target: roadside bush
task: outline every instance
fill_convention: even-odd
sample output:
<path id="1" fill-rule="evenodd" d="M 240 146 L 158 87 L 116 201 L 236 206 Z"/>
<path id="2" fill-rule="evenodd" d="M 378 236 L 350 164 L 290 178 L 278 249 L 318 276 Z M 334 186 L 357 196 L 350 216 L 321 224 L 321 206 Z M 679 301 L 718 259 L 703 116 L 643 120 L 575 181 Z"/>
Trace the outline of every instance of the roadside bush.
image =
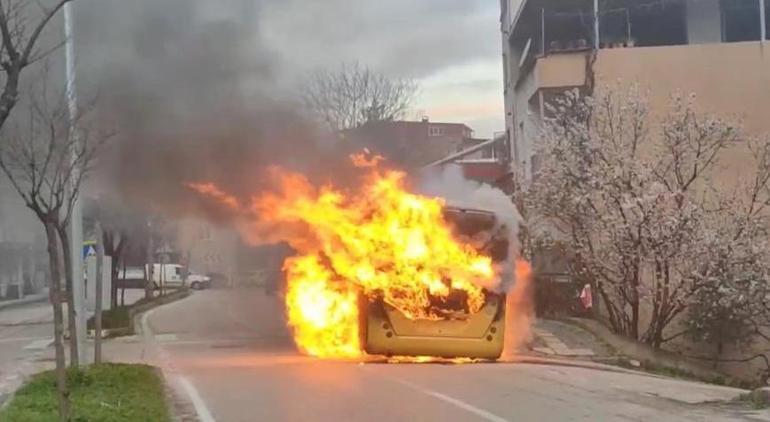
<path id="1" fill-rule="evenodd" d="M 102 316 L 102 329 L 108 329 L 127 328 L 130 326 L 129 315 L 130 306 L 122 306 L 120 307 L 114 308 L 107 311 L 103 311 Z M 90 317 L 87 322 L 87 330 L 94 330 L 95 321 L 95 317 Z"/>

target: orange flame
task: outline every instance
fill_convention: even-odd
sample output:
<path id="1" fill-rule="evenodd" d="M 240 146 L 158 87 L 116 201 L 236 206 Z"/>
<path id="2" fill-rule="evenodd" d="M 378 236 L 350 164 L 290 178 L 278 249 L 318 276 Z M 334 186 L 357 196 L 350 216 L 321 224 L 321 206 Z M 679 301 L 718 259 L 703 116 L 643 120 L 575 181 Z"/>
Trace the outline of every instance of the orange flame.
<path id="1" fill-rule="evenodd" d="M 277 190 L 252 198 L 248 206 L 240 207 L 240 202 L 209 184 L 191 185 L 199 192 L 232 207 L 238 204 L 243 218 L 240 228 L 247 238 L 255 242 L 287 241 L 299 254 L 283 263 L 287 278 L 286 306 L 295 341 L 301 351 L 317 357 L 352 358 L 362 355 L 359 333 L 359 295 L 381 298 L 411 319 L 439 319 L 443 317 L 436 304 L 448 299 L 453 292 L 463 291 L 464 307 L 468 313 L 478 312 L 484 304 L 485 298 L 482 287 L 498 276 L 490 258 L 479 254 L 472 246 L 457 241 L 443 216 L 444 201 L 407 192 L 404 173 L 396 171 L 381 171 L 377 165 L 379 158 L 350 157 L 357 166 L 366 168 L 369 174 L 362 187 L 352 192 L 344 192 L 331 186 L 316 187 L 303 176 L 274 168 L 269 174 L 276 182 Z"/>
<path id="2" fill-rule="evenodd" d="M 188 187 L 203 195 L 209 196 L 217 200 L 228 208 L 235 210 L 240 209 L 239 201 L 234 197 L 220 190 L 217 186 L 212 183 L 189 183 Z"/>
<path id="3" fill-rule="evenodd" d="M 367 149 L 362 153 L 356 153 L 349 156 L 354 166 L 361 168 L 368 168 L 377 167 L 384 159 L 384 157 L 377 155 L 371 156 Z"/>

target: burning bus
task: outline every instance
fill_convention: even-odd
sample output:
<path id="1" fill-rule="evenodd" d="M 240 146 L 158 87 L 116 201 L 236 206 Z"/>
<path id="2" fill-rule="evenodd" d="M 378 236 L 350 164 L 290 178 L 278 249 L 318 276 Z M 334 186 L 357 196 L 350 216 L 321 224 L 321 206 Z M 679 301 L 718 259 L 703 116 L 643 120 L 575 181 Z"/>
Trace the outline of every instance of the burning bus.
<path id="1" fill-rule="evenodd" d="M 494 359 L 500 356 L 504 342 L 506 306 L 505 292 L 511 285 L 514 274 L 510 227 L 504 221 L 506 216 L 486 210 L 448 205 L 445 199 L 411 192 L 404 172 L 380 168 L 377 160 L 353 156 L 354 163 L 363 173 L 355 188 L 341 189 L 329 184 L 319 185 L 300 174 L 273 167 L 266 177 L 270 182 L 269 189 L 244 201 L 232 196 L 210 183 L 191 184 L 190 188 L 230 209 L 245 240 L 257 244 L 288 242 L 296 253 L 285 260 L 283 267 L 286 277 L 285 304 L 288 324 L 298 349 L 305 354 L 322 358 L 359 359 L 367 355 L 458 357 Z"/>
<path id="2" fill-rule="evenodd" d="M 444 297 L 430 297 L 432 314 L 437 317 L 424 319 L 411 319 L 376 295 L 361 299 L 362 316 L 361 331 L 363 348 L 368 354 L 391 356 L 429 356 L 445 358 L 464 357 L 486 359 L 497 359 L 503 351 L 505 328 L 505 293 L 483 289 L 483 304 L 478 311 L 472 312 L 467 305 L 466 291 L 453 289 Z M 481 253 L 492 258 L 496 265 L 510 267 L 509 242 L 509 231 L 493 212 L 455 207 L 446 207 L 443 212 L 445 220 L 451 225 L 456 236 L 473 245 Z M 502 271 L 503 277 L 512 277 L 512 267 Z M 502 280 L 505 285 L 511 280 Z M 451 281 L 447 279 L 447 285 L 451 286 Z"/>

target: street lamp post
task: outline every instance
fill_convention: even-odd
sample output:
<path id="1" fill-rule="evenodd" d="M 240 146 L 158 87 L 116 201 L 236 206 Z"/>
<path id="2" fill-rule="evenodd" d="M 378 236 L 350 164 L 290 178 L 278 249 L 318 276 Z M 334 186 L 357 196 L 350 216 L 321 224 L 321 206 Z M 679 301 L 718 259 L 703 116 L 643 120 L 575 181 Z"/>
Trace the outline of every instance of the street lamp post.
<path id="1" fill-rule="evenodd" d="M 78 346 L 79 362 L 86 363 L 87 353 L 85 353 L 84 341 L 86 336 L 86 322 L 84 304 L 85 295 L 82 250 L 83 240 L 82 215 L 81 202 L 79 198 L 75 198 L 72 207 L 70 219 L 70 238 L 72 289 L 73 303 L 69 304 L 75 309 L 75 327 L 70 327 L 70 333 L 74 332 Z M 68 109 L 70 122 L 69 129 L 69 135 L 74 142 L 78 142 L 78 135 L 74 123 L 77 118 L 78 109 L 77 100 L 73 29 L 72 5 L 68 2 L 63 6 L 64 18 L 66 79 L 66 90 L 68 102 Z M 72 152 L 73 180 L 78 178 L 75 173 L 79 171 L 75 166 L 77 159 L 77 151 L 73 148 Z M 75 192 L 74 185 L 71 192 Z"/>

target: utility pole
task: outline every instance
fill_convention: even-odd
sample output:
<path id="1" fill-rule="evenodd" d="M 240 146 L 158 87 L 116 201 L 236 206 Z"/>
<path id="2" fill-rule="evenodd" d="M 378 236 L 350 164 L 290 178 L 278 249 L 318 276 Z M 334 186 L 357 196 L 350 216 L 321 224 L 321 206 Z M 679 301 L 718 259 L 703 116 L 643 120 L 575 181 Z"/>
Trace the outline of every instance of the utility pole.
<path id="1" fill-rule="evenodd" d="M 147 245 L 145 273 L 146 277 L 145 286 L 145 299 L 152 299 L 154 295 L 154 260 L 153 256 L 154 254 L 152 217 L 150 217 L 147 222 L 148 232 L 148 243 Z"/>
<path id="2" fill-rule="evenodd" d="M 766 8 L 764 0 L 758 0 L 759 4 L 760 13 L 760 34 L 761 36 L 760 43 L 764 43 L 767 38 L 767 23 L 765 19 L 766 13 Z"/>
<path id="3" fill-rule="evenodd" d="M 73 306 L 75 311 L 75 327 L 70 327 L 70 336 L 74 338 L 78 345 L 79 362 L 86 363 L 86 356 L 84 344 L 86 333 L 86 323 L 84 303 L 85 296 L 82 250 L 83 246 L 82 219 L 81 199 L 77 198 L 73 203 L 70 219 L 70 239 L 72 287 L 73 302 L 68 306 Z M 68 2 L 63 6 L 64 18 L 66 78 L 66 86 L 70 124 L 69 129 L 69 136 L 77 142 L 77 133 L 74 122 L 77 118 L 78 111 L 76 85 L 75 58 L 73 31 L 72 3 Z M 73 149 L 72 154 L 73 164 L 77 159 L 77 152 Z M 80 171 L 73 165 L 73 172 Z M 73 175 L 73 179 L 77 179 L 77 175 Z"/>
<path id="4" fill-rule="evenodd" d="M 98 364 L 102 363 L 102 335 L 103 279 L 103 271 L 104 249 L 102 228 L 100 221 L 96 221 L 96 258 L 95 297 L 95 308 L 94 327 L 95 331 L 94 342 L 94 363 Z"/>
<path id="5" fill-rule="evenodd" d="M 594 0 L 593 4 L 594 20 L 594 49 L 598 52 L 600 48 L 600 25 L 599 18 L 600 20 L 599 7 L 599 0 Z"/>

